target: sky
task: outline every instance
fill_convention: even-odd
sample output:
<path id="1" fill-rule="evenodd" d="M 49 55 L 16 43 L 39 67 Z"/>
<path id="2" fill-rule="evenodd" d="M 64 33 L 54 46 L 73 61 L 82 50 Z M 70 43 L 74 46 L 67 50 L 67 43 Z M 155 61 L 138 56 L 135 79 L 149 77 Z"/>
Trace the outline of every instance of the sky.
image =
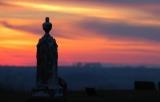
<path id="1" fill-rule="evenodd" d="M 36 46 L 39 39 L 44 35 L 44 31 L 42 29 L 42 24 L 44 21 L 45 17 L 49 17 L 53 25 L 53 30 L 49 33 L 57 40 L 59 56 L 58 61 L 60 65 L 72 64 L 80 62 L 97 62 L 104 63 L 138 65 L 160 65 L 160 5 L 160 0 L 1 0 L 0 5 L 0 65 L 29 66 L 36 66 Z"/>

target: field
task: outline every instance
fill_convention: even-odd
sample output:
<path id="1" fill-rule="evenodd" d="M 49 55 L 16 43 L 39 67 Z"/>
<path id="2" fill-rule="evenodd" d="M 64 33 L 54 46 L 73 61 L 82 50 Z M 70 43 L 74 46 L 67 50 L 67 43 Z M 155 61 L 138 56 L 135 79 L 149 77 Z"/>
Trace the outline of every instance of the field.
<path id="1" fill-rule="evenodd" d="M 160 96 L 159 92 L 153 91 L 140 91 L 136 92 L 131 90 L 107 90 L 103 91 L 96 91 L 98 92 L 94 95 L 90 96 L 86 94 L 86 93 L 82 91 L 80 92 L 76 91 L 72 92 L 69 92 L 67 97 L 65 99 L 66 102 L 144 102 L 142 101 L 149 102 L 159 102 L 160 100 Z M 30 98 L 30 93 L 14 92 L 1 92 L 0 95 L 0 102 L 27 102 Z M 40 102 L 39 100 L 38 102 Z"/>

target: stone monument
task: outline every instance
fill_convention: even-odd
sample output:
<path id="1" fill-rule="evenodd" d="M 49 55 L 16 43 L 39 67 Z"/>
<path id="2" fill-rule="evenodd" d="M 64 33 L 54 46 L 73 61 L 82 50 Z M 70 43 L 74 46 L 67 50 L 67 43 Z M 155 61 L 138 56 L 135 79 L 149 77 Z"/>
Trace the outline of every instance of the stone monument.
<path id="1" fill-rule="evenodd" d="M 56 81 L 57 77 L 57 67 L 58 53 L 57 49 L 58 45 L 57 45 L 56 41 L 49 33 L 52 28 L 52 24 L 49 22 L 49 18 L 47 17 L 46 16 L 46 21 L 47 22 L 43 23 L 43 29 L 45 32 L 44 36 L 40 39 L 37 45 L 37 86 L 40 87 L 47 87 L 49 88 L 55 86 L 57 79 Z"/>
<path id="2" fill-rule="evenodd" d="M 62 89 L 58 82 L 58 71 L 57 73 L 58 65 L 58 46 L 55 39 L 51 36 L 49 32 L 51 31 L 52 27 L 52 25 L 49 20 L 49 17 L 46 17 L 45 21 L 42 25 L 43 29 L 45 32 L 44 36 L 41 38 L 40 39 L 37 45 L 37 53 L 36 57 L 37 59 L 37 70 L 36 83 L 36 87 L 33 94 L 35 96 L 48 96 L 46 97 L 55 96 L 62 96 L 63 92 L 62 91 L 61 93 Z"/>

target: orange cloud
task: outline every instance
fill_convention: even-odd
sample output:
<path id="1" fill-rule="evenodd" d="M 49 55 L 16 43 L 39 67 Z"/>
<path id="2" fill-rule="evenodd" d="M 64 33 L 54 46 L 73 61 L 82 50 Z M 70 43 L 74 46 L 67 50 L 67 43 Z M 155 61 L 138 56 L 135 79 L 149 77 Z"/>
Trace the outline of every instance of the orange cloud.
<path id="1" fill-rule="evenodd" d="M 104 19 L 108 19 L 112 21 L 129 23 L 130 24 L 144 25 L 155 26 L 160 26 L 160 22 L 158 17 L 155 16 L 154 17 L 152 12 L 148 12 L 140 9 L 137 9 L 129 7 L 110 7 L 112 6 L 106 7 L 97 7 L 99 6 L 92 8 L 93 7 L 75 6 L 74 5 L 69 7 L 70 6 L 64 5 L 55 5 L 38 3 L 26 2 L 6 2 L 9 4 L 15 5 L 23 7 L 26 7 L 27 9 L 31 9 L 43 11 L 60 12 L 64 13 L 73 14 L 84 16 L 92 17 L 96 17 Z M 143 18 L 145 19 L 142 19 Z"/>

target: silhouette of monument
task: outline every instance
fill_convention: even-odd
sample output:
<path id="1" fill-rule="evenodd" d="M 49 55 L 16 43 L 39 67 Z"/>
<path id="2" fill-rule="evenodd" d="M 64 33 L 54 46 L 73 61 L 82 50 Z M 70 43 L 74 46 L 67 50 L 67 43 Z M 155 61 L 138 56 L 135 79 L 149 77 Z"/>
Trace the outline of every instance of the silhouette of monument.
<path id="1" fill-rule="evenodd" d="M 50 87 L 52 88 L 57 82 L 58 81 L 57 76 L 57 68 L 58 56 L 58 52 L 57 50 L 58 46 L 55 39 L 49 34 L 50 30 L 52 29 L 52 25 L 49 21 L 49 19 L 50 18 L 46 17 L 46 21 L 44 22 L 42 26 L 43 26 L 43 29 L 45 32 L 44 36 L 40 39 L 37 45 L 37 86 L 40 87 L 46 87 L 50 88 Z"/>
<path id="2" fill-rule="evenodd" d="M 62 88 L 59 84 L 59 80 L 57 71 L 58 67 L 58 46 L 55 39 L 51 36 L 49 32 L 51 31 L 52 27 L 52 25 L 49 20 L 49 17 L 46 17 L 45 21 L 42 26 L 45 33 L 43 37 L 41 38 L 40 39 L 37 45 L 37 56 L 36 54 L 37 60 L 37 68 L 36 85 L 36 89 L 33 90 L 33 96 L 48 96 L 46 97 L 55 96 L 62 96 L 63 92 L 62 93 Z"/>

